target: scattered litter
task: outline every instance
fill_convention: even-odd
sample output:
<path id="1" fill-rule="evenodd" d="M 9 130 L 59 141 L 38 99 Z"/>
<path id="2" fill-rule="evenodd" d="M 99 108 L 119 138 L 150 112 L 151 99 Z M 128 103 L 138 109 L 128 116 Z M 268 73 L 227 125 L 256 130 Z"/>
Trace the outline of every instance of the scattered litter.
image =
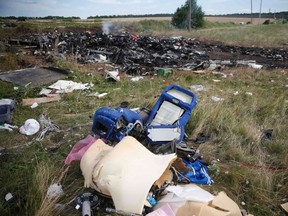
<path id="1" fill-rule="evenodd" d="M 266 129 L 266 131 L 265 129 L 261 135 L 260 139 L 262 143 L 267 142 L 265 141 L 270 141 L 272 138 L 273 129 Z"/>
<path id="2" fill-rule="evenodd" d="M 157 75 L 160 76 L 167 77 L 173 73 L 173 70 L 170 68 L 157 68 L 156 71 Z"/>
<path id="3" fill-rule="evenodd" d="M 261 65 L 254 63 L 249 63 L 248 66 L 253 67 L 251 68 L 258 69 L 259 70 L 263 68 L 263 65 Z"/>
<path id="4" fill-rule="evenodd" d="M 217 80 L 213 79 L 213 83 L 214 82 L 216 83 L 221 82 L 221 80 Z"/>
<path id="5" fill-rule="evenodd" d="M 51 199 L 60 197 L 64 192 L 63 193 L 62 185 L 60 184 L 55 183 L 49 186 L 47 191 L 46 196 L 49 199 L 47 200 L 51 200 Z"/>
<path id="6" fill-rule="evenodd" d="M 183 165 L 185 166 L 185 172 L 183 168 L 183 170 L 176 170 L 180 172 L 180 173 L 178 177 L 180 179 L 177 181 L 185 183 L 194 183 L 206 185 L 210 185 L 214 183 L 214 182 L 209 175 L 208 172 L 207 166 L 202 163 L 201 162 L 200 160 L 190 161 L 192 160 L 182 158 Z"/>
<path id="7" fill-rule="evenodd" d="M 86 151 L 98 138 L 99 137 L 88 135 L 87 137 L 77 142 L 73 147 L 68 155 L 65 160 L 65 164 L 68 165 L 73 161 L 75 160 L 79 160 L 80 161 L 83 155 Z"/>
<path id="8" fill-rule="evenodd" d="M 11 117 L 12 119 L 11 112 L 11 106 L 9 105 L 0 105 L 0 124 L 9 123 L 11 122 Z"/>
<path id="9" fill-rule="evenodd" d="M 7 123 L 3 123 L 5 124 L 0 125 L 0 130 L 5 130 L 5 129 L 11 132 L 14 131 L 12 130 L 19 127 L 15 125 L 11 125 Z"/>
<path id="10" fill-rule="evenodd" d="M 11 106 L 10 107 L 10 108 L 12 111 L 15 107 L 15 100 L 7 98 L 7 100 L 5 97 L 4 99 L 0 99 L 0 106 L 5 105 Z"/>
<path id="11" fill-rule="evenodd" d="M 218 69 L 216 68 L 219 68 L 219 65 L 215 64 L 216 63 L 211 63 L 208 69 L 208 70 L 212 70 L 211 71 Z"/>
<path id="12" fill-rule="evenodd" d="M 167 191 L 175 194 L 175 195 L 183 200 L 199 202 L 209 202 L 215 198 L 212 194 L 205 190 L 195 184 L 193 184 L 189 183 L 191 184 L 181 185 L 181 184 L 174 186 L 168 186 L 166 189 Z"/>
<path id="13" fill-rule="evenodd" d="M 204 86 L 202 85 L 193 85 L 189 87 L 190 89 L 195 91 L 198 92 L 202 92 L 206 90 Z"/>
<path id="14" fill-rule="evenodd" d="M 6 202 L 8 202 L 12 200 L 13 198 L 13 196 L 10 192 L 6 194 L 5 197 Z"/>
<path id="15" fill-rule="evenodd" d="M 133 77 L 132 76 L 131 81 L 136 82 L 140 81 L 141 80 L 145 78 L 141 76 L 135 76 L 137 77 Z"/>
<path id="16" fill-rule="evenodd" d="M 33 119 L 30 119 L 26 120 L 24 125 L 20 127 L 19 131 L 20 131 L 21 134 L 28 135 L 33 135 L 39 131 L 40 127 L 40 125 L 37 120 Z"/>
<path id="17" fill-rule="evenodd" d="M 213 102 L 217 102 L 224 101 L 224 98 L 221 98 L 217 96 L 212 96 L 211 99 Z"/>
<path id="18" fill-rule="evenodd" d="M 39 93 L 39 95 L 43 95 L 47 96 L 52 93 L 53 90 L 51 89 L 43 88 Z"/>
<path id="19" fill-rule="evenodd" d="M 14 88 L 13 86 L 13 90 L 19 90 L 19 87 L 15 86 Z"/>
<path id="20" fill-rule="evenodd" d="M 111 213 L 125 216 L 140 216 L 143 214 L 136 214 L 132 212 L 122 211 L 124 210 L 118 210 L 111 208 L 105 208 L 105 210 L 107 213 Z"/>
<path id="21" fill-rule="evenodd" d="M 246 95 L 251 96 L 254 94 L 251 92 L 246 92 Z"/>
<path id="22" fill-rule="evenodd" d="M 108 71 L 107 70 L 105 79 L 109 80 L 113 79 L 112 80 L 116 81 L 120 81 L 120 79 L 119 72 L 117 71 Z"/>
<path id="23" fill-rule="evenodd" d="M 200 74 L 205 74 L 207 72 L 204 70 L 195 70 L 197 71 L 193 71 L 193 73 Z"/>
<path id="24" fill-rule="evenodd" d="M 74 203 L 76 204 L 75 209 L 79 210 L 80 208 L 82 211 L 82 215 L 85 216 L 90 216 L 94 215 L 92 211 L 92 207 L 93 208 L 99 204 L 99 199 L 97 195 L 93 195 L 93 194 L 89 192 L 86 192 L 78 196 L 74 199 Z"/>
<path id="25" fill-rule="evenodd" d="M 29 105 L 33 105 L 35 103 L 39 104 L 44 103 L 54 102 L 57 101 L 61 100 L 61 96 L 58 94 L 51 94 L 46 97 L 32 98 L 22 99 L 22 105 L 24 106 Z"/>
<path id="26" fill-rule="evenodd" d="M 233 93 L 235 96 L 239 95 L 239 91 L 237 91 Z"/>
<path id="27" fill-rule="evenodd" d="M 58 90 L 55 92 L 58 93 L 67 93 L 71 92 L 75 90 L 86 90 L 91 88 L 92 86 L 93 88 L 93 84 L 85 83 L 79 83 L 67 80 L 58 80 L 57 82 L 49 86 L 49 88 Z"/>
<path id="28" fill-rule="evenodd" d="M 166 203 L 156 210 L 146 215 L 149 216 L 176 216 L 171 207 L 168 203 Z"/>
<path id="29" fill-rule="evenodd" d="M 94 92 L 96 93 L 91 93 L 86 96 L 93 97 L 98 97 L 99 99 L 109 94 L 107 93 L 101 93 L 101 94 L 98 92 Z"/>
<path id="30" fill-rule="evenodd" d="M 54 124 L 49 117 L 48 118 L 45 114 L 41 114 L 39 118 L 39 121 L 41 125 L 42 129 L 38 136 L 37 136 L 36 140 L 42 140 L 46 134 L 46 133 L 53 132 L 60 132 L 60 131 L 59 127 Z"/>
<path id="31" fill-rule="evenodd" d="M 211 73 L 216 76 L 219 76 L 223 78 L 227 78 L 228 76 L 233 77 L 233 74 L 229 73 L 231 74 L 226 74 L 222 72 L 218 72 L 214 71 Z"/>
<path id="32" fill-rule="evenodd" d="M 241 211 L 237 204 L 231 199 L 224 192 L 220 191 L 210 202 L 200 201 L 191 201 L 184 198 L 179 197 L 173 193 L 168 193 L 158 200 L 157 206 L 153 209 L 157 209 L 168 203 L 173 211 L 175 215 L 193 215 L 202 216 L 215 215 L 222 216 L 229 215 L 238 216 L 242 216 Z M 200 194 L 205 194 L 201 198 L 214 197 L 211 195 L 209 195 L 209 192 L 205 192 L 203 189 L 199 189 Z M 193 196 L 192 192 L 189 196 Z M 199 197 L 194 196 L 197 198 Z"/>
<path id="33" fill-rule="evenodd" d="M 38 103 L 36 102 L 34 102 L 31 106 L 32 109 L 36 108 L 37 106 L 38 108 Z"/>
<path id="34" fill-rule="evenodd" d="M 101 98 L 105 96 L 109 94 L 107 93 L 102 93 L 100 94 L 96 97 Z"/>

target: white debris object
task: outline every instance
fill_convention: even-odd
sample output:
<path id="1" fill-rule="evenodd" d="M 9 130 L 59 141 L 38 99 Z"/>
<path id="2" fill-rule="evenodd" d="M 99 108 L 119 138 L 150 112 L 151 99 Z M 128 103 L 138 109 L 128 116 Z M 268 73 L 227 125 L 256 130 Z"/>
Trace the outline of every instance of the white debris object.
<path id="1" fill-rule="evenodd" d="M 132 76 L 131 81 L 136 82 L 137 82 L 142 79 L 145 79 L 141 76 L 135 76 L 137 77 L 133 77 Z"/>
<path id="2" fill-rule="evenodd" d="M 111 78 L 115 80 L 116 81 L 120 81 L 120 79 L 119 72 L 117 71 L 107 71 L 106 74 L 107 72 L 105 79 L 111 79 Z"/>
<path id="3" fill-rule="evenodd" d="M 92 84 L 86 83 L 79 83 L 67 80 L 58 80 L 57 82 L 49 86 L 49 88 L 58 90 L 55 92 L 58 93 L 67 93 L 71 92 L 75 90 L 83 90 L 90 89 L 91 85 Z"/>
<path id="4" fill-rule="evenodd" d="M 46 95 L 46 96 L 50 94 L 52 91 L 52 89 L 43 88 L 40 92 L 39 95 Z"/>
<path id="5" fill-rule="evenodd" d="M 48 188 L 47 193 L 46 195 L 48 199 L 56 198 L 61 196 L 64 192 L 63 193 L 62 185 L 60 184 L 55 183 L 51 185 Z"/>
<path id="6" fill-rule="evenodd" d="M 26 120 L 23 126 L 21 126 L 19 130 L 21 134 L 28 135 L 33 135 L 39 131 L 40 127 L 40 125 L 37 120 L 33 119 L 29 119 L 27 120 Z"/>
<path id="7" fill-rule="evenodd" d="M 38 103 L 36 102 L 34 102 L 31 106 L 32 109 L 36 108 L 37 106 L 38 108 Z"/>
<path id="8" fill-rule="evenodd" d="M 209 202 L 215 198 L 212 194 L 207 191 L 206 191 L 195 184 L 190 184 L 186 185 L 167 186 L 166 190 L 173 193 L 177 196 L 179 201 L 187 201 L 205 202 Z"/>
<path id="9" fill-rule="evenodd" d="M 217 102 L 224 101 L 224 98 L 221 98 L 216 96 L 212 96 L 211 98 L 213 102 Z"/>
<path id="10" fill-rule="evenodd" d="M 251 92 L 246 92 L 246 95 L 252 96 L 254 94 Z"/>
<path id="11" fill-rule="evenodd" d="M 105 92 L 100 94 L 99 92 L 94 92 L 96 93 L 92 93 L 86 96 L 95 97 L 101 98 L 107 95 L 109 93 L 105 93 Z"/>
<path id="12" fill-rule="evenodd" d="M 232 94 L 236 95 L 234 96 L 239 95 L 239 91 L 237 91 Z"/>
<path id="13" fill-rule="evenodd" d="M 109 94 L 107 93 L 102 93 L 100 94 L 96 97 L 101 98 L 105 96 Z"/>
<path id="14" fill-rule="evenodd" d="M 13 198 L 13 196 L 10 192 L 5 195 L 5 199 L 7 202 Z"/>
<path id="15" fill-rule="evenodd" d="M 259 70 L 263 68 L 263 65 L 261 65 L 254 63 L 250 63 L 247 65 L 255 69 L 259 69 Z"/>
<path id="16" fill-rule="evenodd" d="M 189 87 L 192 91 L 193 90 L 197 92 L 201 92 L 206 90 L 204 86 L 202 85 L 193 85 Z"/>

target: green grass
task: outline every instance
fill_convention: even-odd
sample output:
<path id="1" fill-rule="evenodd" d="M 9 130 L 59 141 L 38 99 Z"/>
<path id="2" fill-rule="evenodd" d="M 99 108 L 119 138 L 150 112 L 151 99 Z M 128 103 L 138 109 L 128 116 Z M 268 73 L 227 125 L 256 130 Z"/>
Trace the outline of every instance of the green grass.
<path id="1" fill-rule="evenodd" d="M 202 29 L 192 32 L 192 36 L 201 38 L 201 39 L 205 40 L 222 41 L 229 44 L 235 45 L 250 46 L 277 47 L 281 47 L 286 46 L 288 42 L 287 40 L 288 32 L 287 33 L 288 24 L 282 24 L 260 25 L 249 25 L 237 26 L 228 23 L 219 25 L 219 27 L 215 26 L 214 22 L 213 25 L 209 24 L 208 28 Z"/>

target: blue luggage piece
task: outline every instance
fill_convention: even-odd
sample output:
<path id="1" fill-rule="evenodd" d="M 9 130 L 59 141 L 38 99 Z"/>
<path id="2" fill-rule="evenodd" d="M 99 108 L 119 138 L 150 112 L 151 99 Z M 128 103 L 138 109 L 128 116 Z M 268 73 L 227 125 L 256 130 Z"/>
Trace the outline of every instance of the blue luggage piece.
<path id="1" fill-rule="evenodd" d="M 177 85 L 172 84 L 165 89 L 149 113 L 145 113 L 145 119 L 141 113 L 133 111 L 127 108 L 117 107 L 119 108 L 112 108 L 107 106 L 99 108 L 95 113 L 93 120 L 92 131 L 101 138 L 118 142 L 125 136 L 129 134 L 136 125 L 140 125 L 142 129 L 142 133 L 139 132 L 138 135 L 144 135 L 149 144 L 164 144 L 169 143 L 174 140 L 176 144 L 182 141 L 185 133 L 184 129 L 190 117 L 192 109 L 197 105 L 197 98 L 195 94 Z"/>
<path id="2" fill-rule="evenodd" d="M 105 139 L 119 142 L 125 136 L 127 136 L 136 124 L 140 124 L 142 127 L 142 120 L 140 116 L 135 112 L 127 108 L 123 108 L 119 107 L 115 109 L 107 106 L 105 106 L 100 108 L 95 112 L 93 120 L 92 131 L 101 138 Z"/>
<path id="3" fill-rule="evenodd" d="M 183 140 L 185 132 L 184 129 L 190 117 L 191 113 L 193 109 L 197 104 L 197 97 L 194 93 L 187 90 L 175 84 L 171 84 L 163 91 L 158 100 L 153 107 L 147 119 L 144 124 L 148 141 L 151 144 L 164 144 L 169 143 L 172 141 L 176 141 L 177 144 Z"/>

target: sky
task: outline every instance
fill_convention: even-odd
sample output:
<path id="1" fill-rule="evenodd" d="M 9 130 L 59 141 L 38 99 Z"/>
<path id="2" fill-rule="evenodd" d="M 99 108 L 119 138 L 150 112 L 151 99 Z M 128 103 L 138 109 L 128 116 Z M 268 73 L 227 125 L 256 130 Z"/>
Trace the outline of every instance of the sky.
<path id="1" fill-rule="evenodd" d="M 73 16 L 80 17 L 84 19 L 90 16 L 103 15 L 124 15 L 133 14 L 137 15 L 144 14 L 169 13 L 174 13 L 176 9 L 185 3 L 185 0 L 0 0 L 0 16 L 24 16 L 31 17 L 58 16 L 66 16 L 64 17 Z M 213 15 L 237 13 L 251 13 L 251 0 L 198 0 L 197 5 L 201 6 L 206 15 Z M 288 11 L 288 0 L 262 0 L 262 12 L 266 13 L 270 12 L 274 13 L 275 12 Z M 261 0 L 252 0 L 253 12 L 260 12 L 260 4 Z"/>

